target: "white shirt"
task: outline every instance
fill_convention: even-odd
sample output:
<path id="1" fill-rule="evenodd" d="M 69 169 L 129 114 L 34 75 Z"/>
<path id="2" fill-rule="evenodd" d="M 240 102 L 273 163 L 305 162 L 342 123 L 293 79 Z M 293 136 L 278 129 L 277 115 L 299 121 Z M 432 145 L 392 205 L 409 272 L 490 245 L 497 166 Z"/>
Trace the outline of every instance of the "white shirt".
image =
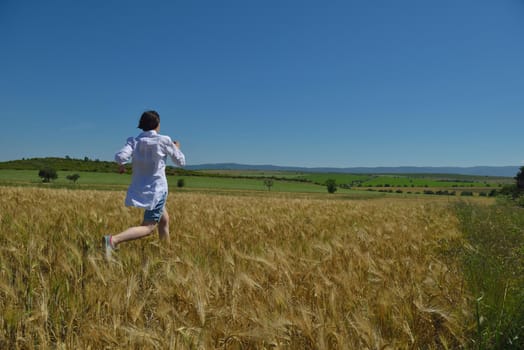
<path id="1" fill-rule="evenodd" d="M 127 192 L 125 205 L 148 209 L 152 210 L 168 190 L 167 180 L 165 174 L 165 170 L 167 155 L 177 166 L 185 166 L 185 156 L 173 143 L 170 137 L 158 134 L 155 130 L 143 132 L 136 137 L 132 137 L 128 138 L 126 144 L 115 156 L 115 161 L 122 165 L 132 160 L 132 180 Z"/>

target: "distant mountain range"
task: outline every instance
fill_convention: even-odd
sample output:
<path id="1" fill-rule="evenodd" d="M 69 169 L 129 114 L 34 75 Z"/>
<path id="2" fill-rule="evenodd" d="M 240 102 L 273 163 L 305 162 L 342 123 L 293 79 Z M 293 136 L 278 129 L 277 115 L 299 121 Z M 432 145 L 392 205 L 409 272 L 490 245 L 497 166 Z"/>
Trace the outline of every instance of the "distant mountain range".
<path id="1" fill-rule="evenodd" d="M 266 165 L 255 165 L 232 163 L 215 163 L 211 164 L 188 165 L 183 169 L 175 169 L 180 173 L 188 170 L 228 170 L 247 171 L 251 170 L 260 171 L 288 171 L 306 173 L 310 173 L 314 172 L 321 173 L 349 173 L 372 174 L 456 174 L 474 176 L 488 176 L 515 177 L 521 167 L 517 166 L 485 166 L 463 167 L 410 167 L 406 166 L 394 167 L 346 167 L 342 168 L 334 167 L 301 167 Z M 85 171 L 112 172 L 116 171 L 116 163 L 107 161 L 93 160 L 86 157 L 82 159 L 51 157 L 45 158 L 32 158 L 0 162 L 0 169 L 18 169 L 22 170 L 39 169 L 46 167 L 51 167 L 63 171 Z"/>
<path id="2" fill-rule="evenodd" d="M 485 166 L 463 167 L 413 167 L 409 166 L 391 167 L 347 167 L 343 168 L 331 167 L 297 167 L 285 166 L 263 165 L 254 165 L 231 163 L 217 163 L 215 164 L 210 164 L 190 165 L 185 168 L 189 170 L 238 170 L 245 171 L 249 170 L 266 171 L 283 171 L 306 172 L 352 173 L 377 174 L 421 174 L 425 173 L 432 174 L 459 174 L 464 175 L 487 176 L 515 177 L 519 170 L 520 166 Z"/>

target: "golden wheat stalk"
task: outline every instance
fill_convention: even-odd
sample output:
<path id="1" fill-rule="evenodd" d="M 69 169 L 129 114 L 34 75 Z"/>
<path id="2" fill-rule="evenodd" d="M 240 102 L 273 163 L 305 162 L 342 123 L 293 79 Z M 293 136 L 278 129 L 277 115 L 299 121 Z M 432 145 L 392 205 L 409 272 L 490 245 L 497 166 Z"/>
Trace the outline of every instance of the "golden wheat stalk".
<path id="1" fill-rule="evenodd" d="M 172 243 L 166 247 L 154 237 L 122 245 L 112 264 L 105 261 L 98 243 L 102 234 L 115 233 L 140 222 L 140 211 L 123 207 L 124 192 L 79 191 L 0 187 L 0 309 L 0 348 L 46 349 L 55 348 L 119 348 L 123 349 L 238 348 L 344 349 L 453 348 L 463 344 L 464 325 L 470 315 L 461 275 L 453 263 L 439 259 L 438 247 L 460 239 L 456 220 L 444 202 L 420 199 L 388 199 L 348 201 L 295 198 L 285 196 L 215 195 L 196 193 L 172 193 L 167 203 L 171 216 Z"/>

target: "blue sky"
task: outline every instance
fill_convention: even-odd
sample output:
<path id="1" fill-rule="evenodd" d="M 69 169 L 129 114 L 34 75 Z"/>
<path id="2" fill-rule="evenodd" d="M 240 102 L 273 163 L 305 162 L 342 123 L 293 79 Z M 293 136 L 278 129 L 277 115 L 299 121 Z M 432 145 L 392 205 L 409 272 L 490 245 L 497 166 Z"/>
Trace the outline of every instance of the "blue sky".
<path id="1" fill-rule="evenodd" d="M 0 140 L 0 161 L 33 157 L 54 156 L 111 160 L 128 136 L 138 134 L 137 123 L 142 112 L 153 108 L 161 114 L 161 132 L 179 140 L 190 164 L 227 162 L 297 166 L 437 166 L 524 165 L 524 0 L 458 0 L 292 1 L 278 0 L 110 1 L 28 1 L 0 0 L 0 101 L 3 130 Z"/>

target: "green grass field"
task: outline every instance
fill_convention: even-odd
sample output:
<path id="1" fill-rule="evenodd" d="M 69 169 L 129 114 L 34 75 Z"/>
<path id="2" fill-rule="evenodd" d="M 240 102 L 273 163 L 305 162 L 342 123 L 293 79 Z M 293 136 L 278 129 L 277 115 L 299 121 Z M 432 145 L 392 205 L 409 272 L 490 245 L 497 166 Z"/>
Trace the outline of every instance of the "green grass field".
<path id="1" fill-rule="evenodd" d="M 0 170 L 0 184 L 7 185 L 27 185 L 51 187 L 75 187 L 81 189 L 125 189 L 129 184 L 131 180 L 131 175 L 127 174 L 87 172 L 57 171 L 58 178 L 49 184 L 44 184 L 38 176 L 38 171 L 32 170 Z M 185 184 L 183 189 L 237 190 L 256 191 L 269 191 L 261 178 L 235 178 L 204 176 L 167 176 L 170 188 L 175 189 L 179 179 L 184 179 Z M 325 186 L 304 182 L 278 180 L 274 180 L 274 184 L 271 189 L 272 192 L 294 192 L 317 193 L 326 193 Z M 80 177 L 76 184 L 71 183 L 66 177 L 76 172 Z M 350 190 L 339 189 L 336 194 L 349 194 Z M 367 193 L 367 197 L 372 196 Z"/>
<path id="2" fill-rule="evenodd" d="M 338 173 L 309 173 L 277 171 L 267 171 L 255 170 L 251 171 L 239 170 L 204 170 L 198 172 L 214 176 L 259 178 L 270 177 L 280 179 L 311 182 L 316 184 L 323 185 L 329 179 L 334 179 L 338 185 L 348 185 L 354 187 L 418 187 L 447 188 L 459 187 L 462 188 L 474 187 L 489 188 L 496 188 L 513 182 L 513 178 L 503 177 L 492 177 L 455 174 L 360 174 Z"/>
<path id="3" fill-rule="evenodd" d="M 498 184 L 494 183 L 476 181 L 466 182 L 466 178 L 455 181 L 439 181 L 433 176 L 409 176 L 342 174 L 322 174 L 316 173 L 306 174 L 274 172 L 235 173 L 227 174 L 202 172 L 201 175 L 168 175 L 167 179 L 171 190 L 210 192 L 244 191 L 261 193 L 295 193 L 314 194 L 324 196 L 332 196 L 339 199 L 346 198 L 374 198 L 388 196 L 414 196 L 422 193 L 424 189 L 452 189 L 458 192 L 466 190 L 475 192 L 477 196 L 480 192 L 498 188 Z M 71 171 L 57 171 L 58 178 L 49 183 L 43 183 L 39 177 L 37 170 L 22 170 L 0 169 L 0 185 L 5 185 L 98 190 L 125 190 L 131 181 L 131 175 L 118 173 Z M 351 189 L 339 187 L 334 195 L 328 193 L 324 182 L 328 179 L 335 179 L 338 185 L 353 184 Z M 273 178 L 273 185 L 269 192 L 262 179 L 269 177 Z M 77 173 L 81 176 L 76 183 L 72 183 L 66 176 Z M 181 179 L 185 180 L 183 188 L 177 188 L 177 182 Z M 367 188 L 373 188 L 374 192 L 367 191 Z M 383 191 L 384 187 L 390 191 Z M 354 185 L 360 182 L 360 186 Z"/>
<path id="4" fill-rule="evenodd" d="M 332 179 L 336 180 L 337 184 L 346 184 L 354 186 L 371 187 L 430 187 L 439 188 L 462 187 L 498 187 L 502 180 L 499 178 L 489 178 L 455 175 L 441 175 L 421 174 L 399 175 L 376 175 L 354 174 L 324 173 L 316 174 L 305 174 L 297 176 L 297 178 L 311 181 L 315 183 L 321 184 L 325 183 L 327 179 Z"/>
<path id="5" fill-rule="evenodd" d="M 111 189 L 117 189 L 121 187 L 123 188 L 129 184 L 130 179 L 130 175 L 121 175 L 117 173 L 82 172 L 64 171 L 57 171 L 58 178 L 51 183 L 47 184 L 42 183 L 42 181 L 38 176 L 38 171 L 34 170 L 16 170 L 0 169 L 0 184 L 7 185 L 38 185 L 50 187 L 67 187 L 73 185 L 66 177 L 72 174 L 79 174 L 80 178 L 74 186 L 81 188 L 86 187 L 92 188 L 93 186 L 97 189 L 103 189 L 105 185 Z"/>
<path id="6" fill-rule="evenodd" d="M 388 185 L 392 187 L 461 187 L 491 187 L 487 184 L 482 182 L 462 181 L 442 181 L 430 179 L 406 177 L 404 176 L 379 176 L 375 178 L 364 182 L 361 186 L 376 187 L 382 187 Z"/>
<path id="7" fill-rule="evenodd" d="M 176 176 L 167 178 L 170 186 L 176 186 L 177 179 L 184 179 L 185 183 L 185 187 L 190 188 L 229 189 L 242 190 L 253 190 L 268 191 L 262 179 L 252 178 L 227 178 L 217 177 L 195 176 Z M 270 191 L 281 192 L 326 192 L 326 187 L 310 183 L 278 180 L 274 180 L 274 183 Z"/>
<path id="8" fill-rule="evenodd" d="M 364 182 L 375 177 L 372 175 L 349 174 L 333 173 L 312 173 L 310 174 L 304 174 L 297 176 L 298 179 L 302 179 L 310 181 L 316 183 L 321 184 L 325 183 L 329 179 L 334 179 L 337 184 L 350 184 L 356 181 Z"/>

